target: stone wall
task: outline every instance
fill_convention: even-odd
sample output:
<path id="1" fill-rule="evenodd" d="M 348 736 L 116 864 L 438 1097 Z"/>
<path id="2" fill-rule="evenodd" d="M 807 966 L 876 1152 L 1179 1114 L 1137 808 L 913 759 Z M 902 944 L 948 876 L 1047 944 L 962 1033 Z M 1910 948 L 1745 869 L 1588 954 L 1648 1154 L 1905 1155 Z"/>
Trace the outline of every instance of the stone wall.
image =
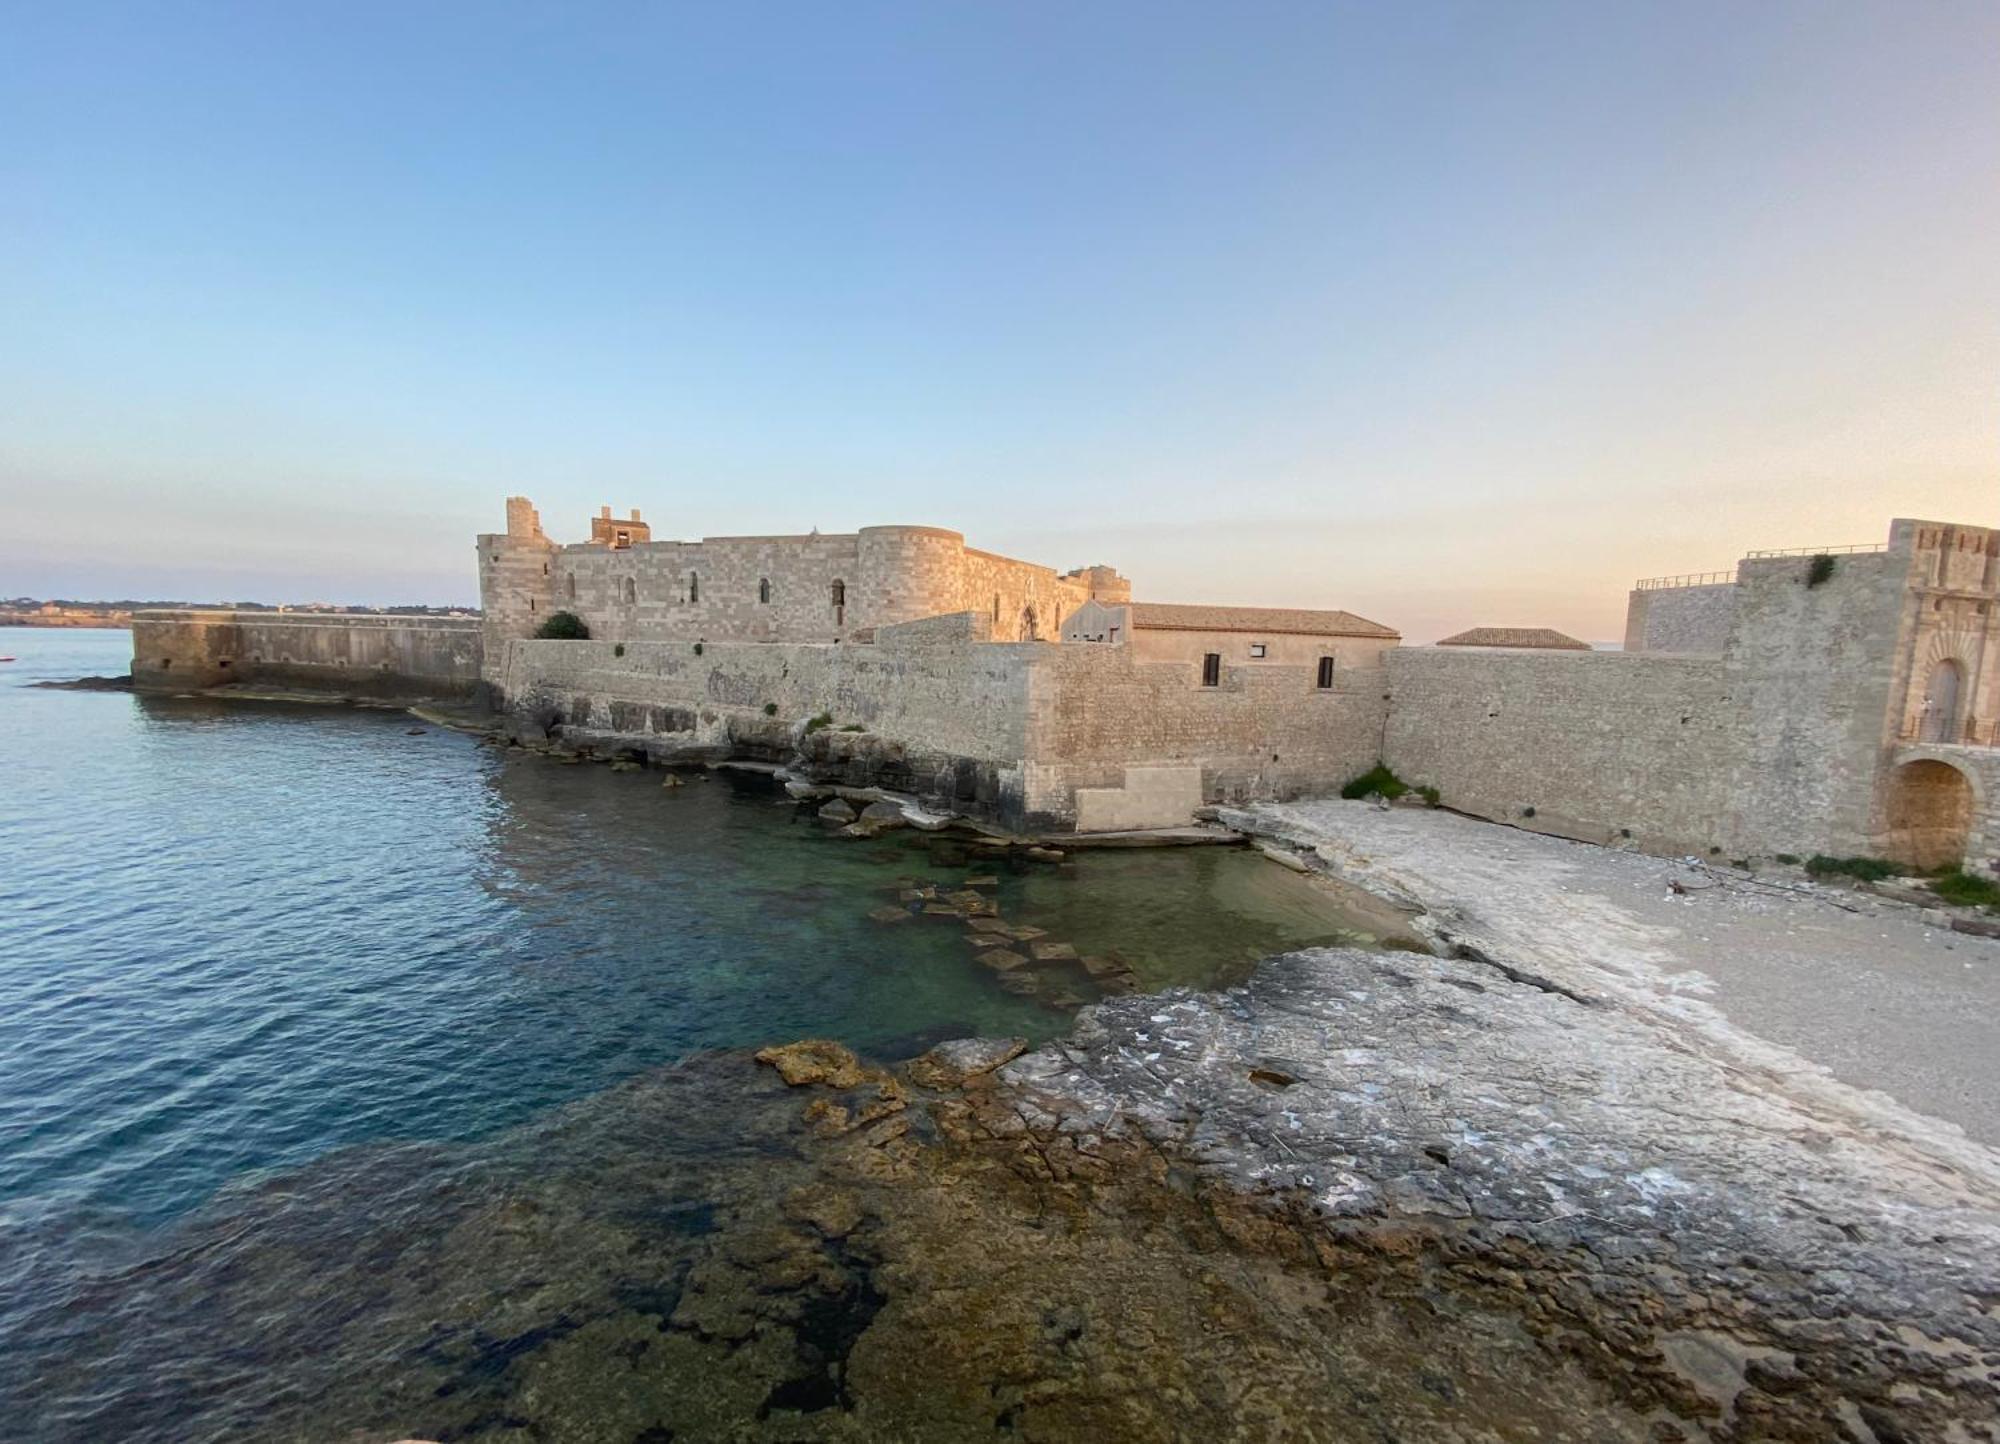
<path id="1" fill-rule="evenodd" d="M 1722 582 L 1710 585 L 1634 589 L 1629 595 L 1624 647 L 1626 652 L 1719 655 L 1726 645 L 1734 616 L 1737 594 L 1735 582 Z"/>
<path id="2" fill-rule="evenodd" d="M 1318 689 L 1314 667 L 1224 665 L 1219 687 L 1203 688 L 1198 664 L 1143 662 L 1124 647 L 1083 645 L 1046 648 L 1033 672 L 1026 805 L 1034 825 L 1056 830 L 1077 825 L 1076 789 L 1123 788 L 1131 764 L 1192 764 L 1201 770 L 1200 796 L 1206 802 L 1276 800 L 1325 794 L 1374 764 L 1382 739 L 1384 673 L 1376 667 L 1338 673 L 1334 689 Z"/>
<path id="3" fill-rule="evenodd" d="M 219 609 L 137 612 L 133 624 L 133 674 L 135 686 L 148 690 L 189 690 L 229 684 L 272 690 L 296 690 L 390 700 L 470 697 L 479 686 L 483 653 L 481 619 L 405 617 L 373 614 L 237 612 Z"/>
<path id="4" fill-rule="evenodd" d="M 1728 814 L 1737 725 L 1719 659 L 1636 656 L 1622 653 L 1402 648 L 1387 653 L 1389 708 L 1382 758 L 1406 782 L 1438 787 L 1445 807 L 1598 843 L 1631 840 L 1651 849 L 1704 850 L 1718 841 L 1718 823 Z"/>

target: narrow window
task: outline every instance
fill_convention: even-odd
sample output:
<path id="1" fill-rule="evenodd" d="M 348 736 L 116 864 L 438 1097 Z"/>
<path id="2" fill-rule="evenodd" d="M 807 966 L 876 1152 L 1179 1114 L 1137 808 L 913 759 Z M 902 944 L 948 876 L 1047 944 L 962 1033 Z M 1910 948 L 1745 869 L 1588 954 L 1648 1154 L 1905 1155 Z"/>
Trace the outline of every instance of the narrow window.
<path id="1" fill-rule="evenodd" d="M 761 604 L 769 605 L 771 598 L 771 584 L 768 578 L 762 578 L 759 583 L 758 590 L 758 599 Z"/>
<path id="2" fill-rule="evenodd" d="M 1335 659 L 1331 656 L 1323 656 L 1318 659 L 1318 666 L 1316 684 L 1318 689 L 1330 689 L 1333 685 Z"/>
<path id="3" fill-rule="evenodd" d="M 629 576 L 624 579 L 623 586 L 623 595 L 626 605 L 636 605 L 636 580 Z"/>
<path id="4" fill-rule="evenodd" d="M 1254 659 L 1264 659 L 1267 653 L 1266 644 L 1262 643 L 1252 643 L 1250 647 L 1250 656 Z"/>
<path id="5" fill-rule="evenodd" d="M 1114 644 L 1117 642 L 1119 630 L 1118 626 L 1110 626 L 1108 634 L 1109 641 Z"/>
<path id="6" fill-rule="evenodd" d="M 836 579 L 831 582 L 830 596 L 836 627 L 844 627 L 845 588 L 843 580 Z"/>
<path id="7" fill-rule="evenodd" d="M 576 596 L 576 584 L 574 576 L 570 575 L 565 580 L 565 594 L 567 599 L 573 601 Z"/>
<path id="8" fill-rule="evenodd" d="M 697 574 L 690 573 L 688 585 L 687 599 L 690 604 L 699 603 L 699 580 Z"/>
<path id="9" fill-rule="evenodd" d="M 630 547 L 630 532 L 621 530 L 615 534 L 614 549 L 624 549 Z"/>
<path id="10" fill-rule="evenodd" d="M 1206 653 L 1203 659 L 1202 686 L 1211 688 L 1219 686 L 1221 659 L 1220 653 Z"/>
<path id="11" fill-rule="evenodd" d="M 1000 619 L 1000 613 L 1001 603 L 999 594 L 995 593 L 993 597 L 992 606 L 992 619 L 996 624 Z"/>

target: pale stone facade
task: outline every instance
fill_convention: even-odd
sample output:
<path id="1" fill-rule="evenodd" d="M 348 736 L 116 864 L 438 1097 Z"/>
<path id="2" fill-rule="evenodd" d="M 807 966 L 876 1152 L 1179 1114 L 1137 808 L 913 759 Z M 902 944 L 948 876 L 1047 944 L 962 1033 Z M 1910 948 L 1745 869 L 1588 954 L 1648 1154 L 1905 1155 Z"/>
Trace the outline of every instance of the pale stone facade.
<path id="1" fill-rule="evenodd" d="M 1881 547 L 1751 555 L 1724 581 L 1705 575 L 1634 589 L 1622 654 L 1534 644 L 1531 632 L 1494 633 L 1509 644 L 1403 648 L 1394 630 L 1344 612 L 1135 604 L 1123 576 L 1102 564 L 1065 573 L 969 548 L 956 531 L 878 526 L 847 534 L 652 541 L 638 517 L 595 519 L 592 543 L 558 546 L 526 499 L 513 498 L 506 532 L 478 539 L 484 620 L 147 613 L 134 625 L 135 682 L 153 689 L 249 682 L 376 694 L 470 692 L 481 675 L 503 705 L 548 714 L 572 737 L 672 758 L 747 752 L 783 760 L 804 740 L 810 765 L 850 779 L 908 788 L 1027 828 L 1104 830 L 1185 824 L 1199 805 L 1328 795 L 1381 761 L 1461 811 L 1588 840 L 1730 856 L 1871 852 L 1922 865 L 2000 854 L 2000 531 L 1899 519 Z M 533 640 L 533 632 L 559 609 L 584 619 L 591 641 Z M 823 713 L 833 725 L 805 734 L 803 721 Z"/>

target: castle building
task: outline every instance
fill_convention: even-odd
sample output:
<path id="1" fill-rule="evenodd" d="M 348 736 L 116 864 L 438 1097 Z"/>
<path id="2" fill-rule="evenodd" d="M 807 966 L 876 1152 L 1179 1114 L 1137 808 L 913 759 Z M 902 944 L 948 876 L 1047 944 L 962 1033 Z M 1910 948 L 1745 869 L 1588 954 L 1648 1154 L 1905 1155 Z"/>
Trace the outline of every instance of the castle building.
<path id="1" fill-rule="evenodd" d="M 695 541 L 655 541 L 636 510 L 624 521 L 602 508 L 587 543 L 560 545 L 544 534 L 536 508 L 524 497 L 507 501 L 507 532 L 478 537 L 481 596 L 490 644 L 530 636 L 555 611 L 572 612 L 601 640 L 826 643 L 869 640 L 880 627 L 946 614 L 971 613 L 982 618 L 986 641 L 1053 640 L 1068 615 L 1093 598 L 1125 599 L 1130 588 L 1112 567 L 1099 565 L 1067 573 L 972 548 L 958 532 L 926 526 L 877 526 L 846 534 L 713 537 Z"/>

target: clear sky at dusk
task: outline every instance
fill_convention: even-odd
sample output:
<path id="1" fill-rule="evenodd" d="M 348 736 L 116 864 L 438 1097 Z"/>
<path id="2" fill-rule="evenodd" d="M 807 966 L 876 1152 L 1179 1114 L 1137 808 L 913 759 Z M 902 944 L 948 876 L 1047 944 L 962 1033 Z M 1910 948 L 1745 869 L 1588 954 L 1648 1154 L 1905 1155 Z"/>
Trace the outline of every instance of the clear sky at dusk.
<path id="1" fill-rule="evenodd" d="M 1548 625 L 1611 639 L 1634 576 L 1728 566 L 1745 548 L 1879 541 L 1892 514 L 2000 524 L 2000 3 L 1495 4 L 126 5 L 0 0 L 0 593 L 469 602 L 474 531 L 501 529 L 506 494 L 530 494 L 558 539 L 579 540 L 597 503 L 641 507 L 662 537 L 927 523 L 1050 565 L 1116 562 L 1145 599 L 1351 607 L 1422 640 L 1469 623 Z"/>

